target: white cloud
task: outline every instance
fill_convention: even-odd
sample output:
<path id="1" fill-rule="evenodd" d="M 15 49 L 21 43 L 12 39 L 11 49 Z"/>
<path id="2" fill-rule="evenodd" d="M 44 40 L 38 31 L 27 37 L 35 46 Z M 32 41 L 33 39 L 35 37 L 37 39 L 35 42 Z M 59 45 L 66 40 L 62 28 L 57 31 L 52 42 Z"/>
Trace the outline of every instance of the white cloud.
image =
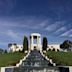
<path id="1" fill-rule="evenodd" d="M 70 34 L 69 37 L 72 37 L 72 34 Z"/>
<path id="2" fill-rule="evenodd" d="M 21 24 L 20 26 L 19 21 L 15 22 L 10 21 L 12 22 L 8 21 L 0 21 L 0 26 L 11 27 L 24 27 L 28 26 L 24 24 L 23 25 Z"/>
<path id="3" fill-rule="evenodd" d="M 0 12 L 1 14 L 4 13 L 6 14 L 11 12 L 13 9 L 16 3 L 16 0 L 0 0 Z"/>
<path id="4" fill-rule="evenodd" d="M 0 42 L 0 45 L 8 45 L 8 42 Z"/>
<path id="5" fill-rule="evenodd" d="M 10 19 L 8 19 L 4 20 L 6 19 L 2 20 L 0 18 L 0 32 L 1 34 L 2 30 L 5 30 L 9 33 L 7 35 L 12 37 L 12 38 L 16 37 L 17 39 L 18 35 L 18 34 L 13 31 L 13 28 L 17 30 L 21 29 L 19 30 L 23 32 L 24 32 L 26 31 L 22 31 L 21 28 L 23 29 L 24 27 L 24 30 L 28 30 L 27 29 L 32 31 L 32 30 L 36 29 L 34 30 L 41 30 L 39 31 L 43 30 L 41 31 L 47 31 L 53 33 L 55 36 L 56 33 L 60 34 L 58 33 L 63 32 L 61 33 L 65 32 L 67 30 L 67 26 L 66 28 L 65 24 L 66 26 L 65 21 L 55 21 L 48 19 L 42 19 L 35 17 L 22 17 L 24 18 L 18 17 L 19 18 L 15 17 L 17 18 L 12 19 L 14 18 Z M 60 36 L 63 36 L 67 33 L 65 33 Z M 4 29 L 1 28 L 5 27 L 4 28 Z M 21 19 L 20 20 L 20 18 L 21 18 Z M 26 18 L 26 19 L 25 20 L 25 18 Z M 12 30 L 9 30 L 10 29 Z"/>
<path id="6" fill-rule="evenodd" d="M 56 30 L 55 29 L 59 26 L 56 24 L 57 25 L 53 24 L 51 25 L 49 25 L 49 26 L 45 28 L 45 30 L 50 31 Z"/>
<path id="7" fill-rule="evenodd" d="M 35 21 L 34 23 L 33 21 L 31 26 L 27 26 L 27 28 L 34 29 L 41 29 L 42 28 L 43 29 L 46 24 L 48 21 L 49 20 L 44 20 L 41 22 L 39 22 L 35 24 Z"/>
<path id="8" fill-rule="evenodd" d="M 10 20 L 11 21 L 7 20 L 0 20 L 0 26 L 2 26 L 6 28 L 7 27 L 8 28 L 12 27 L 10 28 L 14 27 L 12 28 L 16 27 L 22 28 L 26 27 L 24 28 L 36 29 L 40 29 L 40 27 L 43 28 L 46 24 L 48 21 L 49 20 L 38 20 L 38 18 L 34 18 L 33 20 L 33 18 L 29 18 L 25 20 L 25 18 L 21 20 L 20 19 L 12 21 Z"/>
<path id="9" fill-rule="evenodd" d="M 27 29 L 25 28 L 32 29 L 40 29 L 49 31 L 53 31 L 59 27 L 60 27 L 61 24 L 64 24 L 64 21 L 57 21 L 52 24 L 51 25 L 52 21 L 53 20 L 47 19 L 42 19 L 35 17 L 34 18 L 30 17 L 26 17 L 26 20 L 25 18 L 25 17 L 21 19 L 17 18 L 14 18 L 14 20 L 12 19 L 8 20 L 10 19 L 4 20 L 6 21 L 0 20 L 0 24 L 1 26 L 5 26 L 6 29 L 6 27 L 9 28 L 16 28 L 16 27 L 20 28 L 24 28 Z M 46 28 L 44 28 L 45 26 Z M 47 26 L 48 27 L 46 27 L 46 26 Z"/>
<path id="10" fill-rule="evenodd" d="M 62 27 L 58 29 L 53 33 L 58 33 L 64 31 L 68 30 L 67 29 L 66 27 Z"/>
<path id="11" fill-rule="evenodd" d="M 43 20 L 39 25 L 40 27 L 44 27 L 46 24 L 47 23 L 48 25 L 49 21 L 47 20 Z"/>
<path id="12" fill-rule="evenodd" d="M 68 30 L 70 31 L 65 32 L 59 36 L 63 37 L 61 36 L 66 36 L 71 37 L 72 35 L 72 29 Z"/>
<path id="13" fill-rule="evenodd" d="M 27 28 L 31 26 L 31 24 L 35 24 L 35 22 L 32 22 L 35 20 L 32 18 L 28 19 L 30 18 L 27 19 L 23 18 L 22 20 L 21 17 L 16 18 L 18 17 L 16 17 L 14 18 L 10 19 L 12 18 L 8 19 L 10 18 L 4 19 L 0 19 L 0 27 L 8 27 L 6 28 L 10 27 L 8 28 L 13 27 L 13 28 L 16 27 L 20 27 L 18 28 L 22 27 L 20 28 L 26 27 L 27 27 Z"/>
<path id="14" fill-rule="evenodd" d="M 55 31 L 56 32 L 57 29 L 59 33 L 60 30 L 64 30 L 65 28 L 64 27 L 63 28 L 59 29 L 62 26 L 65 24 L 65 21 L 56 21 L 56 22 L 54 22 L 53 24 L 50 23 L 50 24 L 44 29 L 48 31 L 51 32 L 51 31 Z M 58 29 L 59 29 L 59 30 Z"/>
<path id="15" fill-rule="evenodd" d="M 12 31 L 14 30 L 8 30 L 6 34 L 12 38 L 15 39 L 16 38 L 17 39 L 18 38 L 18 34 L 14 32 Z"/>

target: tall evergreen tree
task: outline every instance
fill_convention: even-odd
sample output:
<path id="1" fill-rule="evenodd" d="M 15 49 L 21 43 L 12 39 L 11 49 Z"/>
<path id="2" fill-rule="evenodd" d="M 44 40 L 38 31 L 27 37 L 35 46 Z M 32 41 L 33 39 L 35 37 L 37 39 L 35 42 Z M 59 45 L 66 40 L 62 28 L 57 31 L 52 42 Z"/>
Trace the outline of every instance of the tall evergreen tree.
<path id="1" fill-rule="evenodd" d="M 42 47 L 44 51 L 45 49 L 46 51 L 47 47 L 48 42 L 46 37 L 43 37 L 43 42 Z"/>
<path id="2" fill-rule="evenodd" d="M 24 37 L 23 44 L 23 51 L 28 50 L 28 39 L 25 35 Z"/>

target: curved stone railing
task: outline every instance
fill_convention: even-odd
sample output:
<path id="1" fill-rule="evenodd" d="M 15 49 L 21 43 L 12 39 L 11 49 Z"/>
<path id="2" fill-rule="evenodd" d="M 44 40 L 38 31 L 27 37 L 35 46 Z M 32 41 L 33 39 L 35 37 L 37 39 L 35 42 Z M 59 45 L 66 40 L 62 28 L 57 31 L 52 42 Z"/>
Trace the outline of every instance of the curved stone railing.
<path id="1" fill-rule="evenodd" d="M 28 53 L 25 57 L 24 55 L 24 58 L 20 60 L 20 62 L 16 64 L 16 67 L 19 67 L 22 63 L 22 61 L 27 60 L 25 59 L 29 56 L 30 52 L 29 50 Z"/>
<path id="2" fill-rule="evenodd" d="M 53 60 L 44 55 L 42 51 L 40 51 L 41 55 L 52 64 L 54 65 L 52 66 L 56 66 L 56 63 L 53 62 Z"/>

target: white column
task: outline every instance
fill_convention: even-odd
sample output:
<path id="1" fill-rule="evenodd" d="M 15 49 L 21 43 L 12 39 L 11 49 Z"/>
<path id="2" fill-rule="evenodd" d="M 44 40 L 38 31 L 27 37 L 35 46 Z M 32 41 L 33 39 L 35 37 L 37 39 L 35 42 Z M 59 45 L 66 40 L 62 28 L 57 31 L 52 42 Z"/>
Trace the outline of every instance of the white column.
<path id="1" fill-rule="evenodd" d="M 72 66 L 69 66 L 69 72 L 72 72 Z"/>
<path id="2" fill-rule="evenodd" d="M 38 50 L 40 50 L 39 47 L 39 35 L 38 38 Z"/>
<path id="3" fill-rule="evenodd" d="M 38 36 L 38 42 L 39 40 L 38 46 L 39 44 L 39 51 L 40 49 L 40 38 Z"/>
<path id="4" fill-rule="evenodd" d="M 39 36 L 38 35 L 37 40 L 38 44 L 37 42 L 38 46 L 37 44 L 38 47 L 38 50 L 40 50 L 41 41 Z"/>
<path id="5" fill-rule="evenodd" d="M 31 51 L 31 42 L 32 38 L 30 36 L 30 48 L 29 48 Z"/>
<path id="6" fill-rule="evenodd" d="M 32 35 L 31 44 L 33 44 L 33 37 Z"/>
<path id="7" fill-rule="evenodd" d="M 33 50 L 33 36 L 31 36 L 31 41 L 30 45 L 31 43 L 31 48 L 29 49 Z"/>
<path id="8" fill-rule="evenodd" d="M 0 72 L 5 72 L 5 67 L 1 67 L 1 68 Z"/>
<path id="9" fill-rule="evenodd" d="M 40 45 L 41 43 L 41 36 L 40 38 Z"/>
<path id="10" fill-rule="evenodd" d="M 38 44 L 40 44 L 40 38 L 38 36 Z"/>
<path id="11" fill-rule="evenodd" d="M 35 49 L 33 47 L 33 35 L 32 37 L 32 41 L 31 46 L 32 44 L 31 49 L 31 50 Z"/>
<path id="12" fill-rule="evenodd" d="M 42 50 L 41 43 L 41 37 L 39 37 L 39 46 L 40 50 Z"/>

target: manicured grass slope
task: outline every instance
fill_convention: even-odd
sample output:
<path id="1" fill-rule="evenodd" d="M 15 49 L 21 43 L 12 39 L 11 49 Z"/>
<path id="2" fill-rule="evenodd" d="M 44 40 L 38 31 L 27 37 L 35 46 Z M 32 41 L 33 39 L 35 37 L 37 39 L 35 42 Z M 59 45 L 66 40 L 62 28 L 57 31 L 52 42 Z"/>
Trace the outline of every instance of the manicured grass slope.
<path id="1" fill-rule="evenodd" d="M 72 52 L 60 52 L 48 51 L 46 54 L 48 57 L 53 59 L 53 63 L 54 61 L 57 65 L 61 65 L 72 66 Z"/>
<path id="2" fill-rule="evenodd" d="M 19 52 L 15 53 L 11 53 L 1 54 L 0 57 L 0 67 L 5 66 L 15 65 L 15 64 L 19 62 L 19 60 L 23 58 L 25 54 L 24 53 L 20 53 Z"/>

